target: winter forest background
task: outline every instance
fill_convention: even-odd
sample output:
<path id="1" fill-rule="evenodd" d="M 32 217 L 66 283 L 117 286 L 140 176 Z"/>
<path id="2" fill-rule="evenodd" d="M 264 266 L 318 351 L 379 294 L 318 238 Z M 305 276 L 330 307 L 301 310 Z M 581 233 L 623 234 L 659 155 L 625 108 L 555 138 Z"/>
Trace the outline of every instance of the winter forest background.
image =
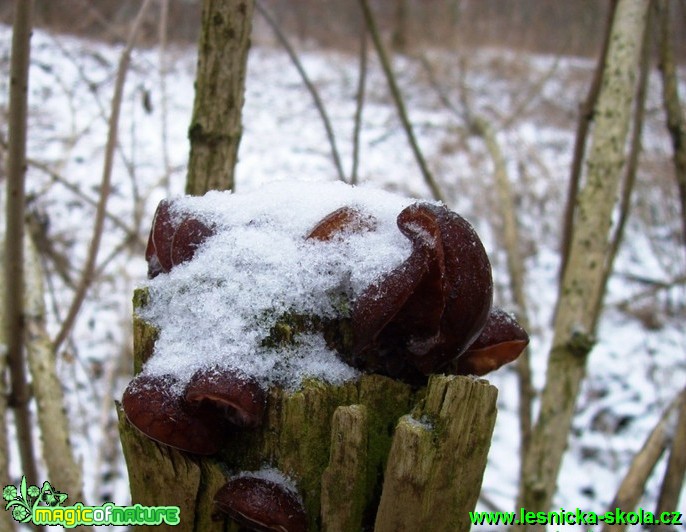
<path id="1" fill-rule="evenodd" d="M 146 276 L 145 249 L 153 211 L 162 198 L 184 193 L 189 146 L 187 136 L 193 103 L 201 1 L 153 0 L 133 48 L 123 93 L 111 185 L 93 278 L 71 329 L 62 330 L 93 241 L 93 222 L 100 194 L 113 91 L 127 37 L 143 1 L 42 0 L 36 1 L 30 63 L 25 228 L 36 258 L 27 277 L 38 294 L 32 311 L 39 319 L 38 340 L 51 344 L 69 426 L 69 439 L 83 478 L 83 502 L 129 501 L 126 469 L 120 449 L 114 405 L 132 375 L 131 294 Z M 491 0 L 375 0 L 371 4 L 411 126 L 428 169 L 437 182 L 447 205 L 475 225 L 493 264 L 497 305 L 526 316 L 531 336 L 529 355 L 531 397 L 522 392 L 523 372 L 512 364 L 487 377 L 499 390 L 499 413 L 478 509 L 513 510 L 519 486 L 522 398 L 530 402 L 535 421 L 551 346 L 567 205 L 580 124 L 593 114 L 586 109 L 613 1 Z M 675 58 L 682 140 L 686 89 L 686 3 L 667 0 L 651 16 L 642 73 L 637 81 L 621 187 L 622 199 L 614 209 L 612 237 L 617 247 L 592 350 L 578 397 L 553 506 L 602 512 L 610 506 L 633 461 L 652 433 L 655 467 L 640 487 L 636 505 L 653 511 L 659 499 L 680 409 L 685 411 L 686 355 L 686 266 L 683 188 L 679 188 L 674 156 L 679 131 L 666 126 L 664 48 L 669 45 Z M 254 17 L 235 191 L 248 191 L 274 180 L 344 181 L 378 187 L 420 199 L 434 196 L 416 162 L 375 48 L 366 33 L 358 2 L 262 0 Z M 4 233 L 13 1 L 0 0 L 0 178 Z M 8 449 L 0 478 L 16 485 L 22 474 L 12 407 L 3 404 Z M 52 446 L 35 434 L 39 457 Z M 35 422 L 40 404 L 29 404 Z M 676 509 L 686 513 L 683 493 Z M 38 472 L 46 471 L 45 460 L 38 459 Z M 262 11 L 270 14 L 276 33 Z M 296 60 L 285 51 L 284 38 Z"/>

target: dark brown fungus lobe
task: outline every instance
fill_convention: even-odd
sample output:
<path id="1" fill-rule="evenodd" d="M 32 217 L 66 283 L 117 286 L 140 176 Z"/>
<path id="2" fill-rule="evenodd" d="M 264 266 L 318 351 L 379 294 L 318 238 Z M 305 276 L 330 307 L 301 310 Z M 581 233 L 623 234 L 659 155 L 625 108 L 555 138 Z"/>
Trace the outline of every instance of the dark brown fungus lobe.
<path id="1" fill-rule="evenodd" d="M 129 422 L 151 439 L 178 449 L 201 455 L 215 454 L 221 447 L 224 441 L 225 425 L 202 411 L 197 411 L 185 403 L 182 395 L 176 393 L 173 389 L 178 382 L 173 376 L 159 376 L 139 375 L 130 382 L 123 395 L 122 406 Z"/>
<path id="2" fill-rule="evenodd" d="M 160 274 L 169 272 L 174 266 L 192 259 L 198 247 L 210 236 L 214 233 L 213 229 L 189 215 L 178 217 L 173 217 L 170 211 L 171 205 L 170 201 L 162 200 L 159 205 L 154 216 L 146 250 L 146 259 L 148 263 L 148 276 L 152 278 Z"/>
<path id="3" fill-rule="evenodd" d="M 170 271 L 172 266 L 171 253 L 171 242 L 173 237 L 174 229 L 169 211 L 170 207 L 170 203 L 163 199 L 159 204 L 154 215 L 145 256 L 148 263 L 148 275 L 151 279 L 161 273 Z"/>
<path id="4" fill-rule="evenodd" d="M 478 338 L 463 355 L 451 363 L 450 373 L 481 376 L 497 369 L 503 365 L 513 361 L 520 355 L 529 343 L 529 338 L 527 333 L 516 320 L 513 316 L 499 308 L 494 308 L 489 315 L 486 325 Z"/>
<path id="5" fill-rule="evenodd" d="M 479 334 L 484 326 L 491 306 L 492 296 L 491 268 L 484 248 L 475 231 L 467 221 L 445 207 L 424 203 L 416 203 L 403 210 L 397 218 L 398 229 L 413 242 L 411 255 L 405 262 L 365 290 L 354 302 L 352 321 L 355 334 L 352 364 L 368 371 L 378 372 L 410 381 L 420 381 L 425 375 L 442 370 L 451 360 L 463 353 Z"/>
<path id="6" fill-rule="evenodd" d="M 329 241 L 335 236 L 347 233 L 358 233 L 364 231 L 373 231 L 376 227 L 377 221 L 372 215 L 363 213 L 357 209 L 345 206 L 334 211 L 322 219 L 311 231 L 305 239 L 313 239 L 323 241 Z"/>
<path id="7" fill-rule="evenodd" d="M 209 237 L 213 235 L 213 230 L 201 222 L 194 218 L 189 218 L 184 219 L 177 227 L 173 237 L 171 248 L 171 258 L 173 266 L 192 260 L 198 247 Z"/>
<path id="8" fill-rule="evenodd" d="M 185 392 L 185 399 L 189 404 L 204 408 L 209 405 L 234 426 L 245 428 L 255 428 L 261 424 L 266 404 L 266 392 L 256 380 L 237 371 L 223 370 L 214 368 L 196 372 L 188 383 Z"/>
<path id="9" fill-rule="evenodd" d="M 296 494 L 279 483 L 256 476 L 241 476 L 229 480 L 215 495 L 214 502 L 217 509 L 250 530 L 259 531 L 303 532 L 307 530 L 306 514 L 303 506 Z"/>

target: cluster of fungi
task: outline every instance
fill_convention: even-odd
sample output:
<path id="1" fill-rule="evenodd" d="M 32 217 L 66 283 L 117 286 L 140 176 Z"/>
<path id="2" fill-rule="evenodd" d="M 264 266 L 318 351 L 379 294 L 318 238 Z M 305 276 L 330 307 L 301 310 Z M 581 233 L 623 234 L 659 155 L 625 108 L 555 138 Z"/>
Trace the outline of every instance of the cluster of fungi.
<path id="1" fill-rule="evenodd" d="M 528 335 L 512 316 L 492 306 L 492 278 L 490 264 L 482 244 L 469 222 L 445 207 L 427 203 L 415 203 L 402 210 L 397 218 L 398 229 L 411 241 L 412 252 L 404 262 L 369 286 L 354 299 L 348 320 L 353 336 L 351 348 L 338 354 L 345 362 L 365 372 L 381 374 L 416 385 L 425 384 L 428 374 L 443 373 L 481 376 L 517 358 L 528 343 Z M 232 430 L 256 428 L 261 424 L 268 394 L 255 379 L 237 370 L 211 368 L 194 373 L 181 394 L 171 391 L 177 383 L 174 377 L 139 374 L 127 387 L 122 402 L 127 419 L 148 437 L 177 449 L 200 455 L 211 455 L 220 451 Z M 299 497 L 281 484 L 258 475 L 243 474 L 228 481 L 215 495 L 215 507 L 251 530 L 306 530 L 306 516 Z M 150 278 L 170 272 L 174 266 L 192 259 L 197 248 L 216 231 L 191 215 L 172 216 L 170 203 L 163 200 L 156 212 L 146 252 Z M 350 207 L 343 207 L 324 217 L 303 239 L 326 241 L 376 229 L 375 216 Z"/>

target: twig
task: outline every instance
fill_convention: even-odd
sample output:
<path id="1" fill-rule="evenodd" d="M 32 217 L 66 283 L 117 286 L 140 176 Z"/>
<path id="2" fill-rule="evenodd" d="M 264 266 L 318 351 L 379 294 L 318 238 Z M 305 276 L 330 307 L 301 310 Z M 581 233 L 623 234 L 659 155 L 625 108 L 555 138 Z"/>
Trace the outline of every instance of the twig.
<path id="1" fill-rule="evenodd" d="M 464 110 L 459 109 L 451 100 L 443 87 L 438 80 L 431 64 L 425 54 L 420 54 L 419 57 L 420 63 L 426 72 L 429 83 L 432 87 L 443 104 L 459 121 L 466 121 Z M 463 74 L 462 66 L 464 65 L 460 65 L 461 71 Z"/>
<path id="2" fill-rule="evenodd" d="M 57 351 L 70 332 L 93 279 L 98 252 L 103 230 L 107 201 L 109 197 L 114 154 L 117 143 L 117 131 L 123 91 L 131 54 L 137 35 L 141 27 L 145 13 L 152 2 L 151 0 L 145 0 L 141 6 L 131 29 L 126 46 L 120 58 L 108 128 L 108 135 L 106 147 L 99 203 L 96 212 L 93 234 L 81 280 L 71 305 L 60 330 L 54 342 L 54 350 Z"/>
<path id="3" fill-rule="evenodd" d="M 305 85 L 311 96 L 323 122 L 331 149 L 333 160 L 340 180 L 346 182 L 345 175 L 335 140 L 333 129 L 326 110 L 317 90 L 309 78 L 293 47 L 290 44 L 287 38 L 276 21 L 264 6 L 260 0 L 256 0 L 255 7 L 272 29 L 277 38 L 286 51 L 294 65 L 298 71 Z"/>
<path id="4" fill-rule="evenodd" d="M 511 293 L 516 310 L 517 319 L 525 329 L 529 330 L 527 303 L 525 292 L 525 271 L 524 262 L 520 250 L 521 240 L 515 199 L 507 172 L 505 159 L 496 138 L 495 132 L 487 120 L 473 112 L 465 79 L 466 68 L 463 61 L 460 70 L 461 74 L 458 85 L 461 107 L 456 107 L 450 100 L 436 79 L 427 58 L 423 57 L 423 64 L 428 73 L 432 84 L 444 103 L 454 114 L 465 122 L 468 130 L 481 137 L 492 160 L 503 230 L 500 237 L 507 254 L 507 262 Z M 532 407 L 535 393 L 533 387 L 529 353 L 527 348 L 519 357 L 516 364 L 519 388 L 520 455 L 524 456 L 528 449 L 532 427 Z"/>
<path id="5" fill-rule="evenodd" d="M 167 54 L 167 42 L 169 11 L 169 0 L 161 0 L 160 5 L 160 18 L 158 30 L 159 38 L 159 77 L 161 102 L 160 104 L 162 156 L 164 171 L 164 187 L 167 197 L 171 192 L 171 185 L 170 181 L 171 171 L 171 166 L 169 154 L 168 125 L 168 95 L 166 82 L 168 73 Z"/>
<path id="6" fill-rule="evenodd" d="M 359 64 L 359 73 L 357 90 L 356 95 L 356 108 L 354 118 L 353 145 L 352 164 L 350 182 L 352 184 L 356 184 L 358 179 L 358 172 L 361 124 L 365 98 L 367 69 L 368 44 L 366 28 L 364 24 L 360 24 L 360 41 Z"/>
<path id="7" fill-rule="evenodd" d="M 507 262 L 511 293 L 516 309 L 517 319 L 526 330 L 530 329 L 528 318 L 527 301 L 524 289 L 525 283 L 525 271 L 524 262 L 520 250 L 521 240 L 515 199 L 507 173 L 505 161 L 501 150 L 497 142 L 495 134 L 489 124 L 484 118 L 478 116 L 473 118 L 472 130 L 482 137 L 493 162 L 496 188 L 499 200 L 499 209 L 503 227 L 501 238 L 507 254 Z M 527 451 L 531 437 L 532 423 L 532 409 L 534 398 L 534 390 L 528 348 L 517 359 L 516 368 L 518 374 L 519 388 L 520 453 L 522 458 Z"/>
<path id="8" fill-rule="evenodd" d="M 67 47 L 64 46 L 60 39 L 53 38 L 52 43 L 59 49 L 61 53 L 71 61 L 79 75 L 80 80 L 84 82 L 93 96 L 93 100 L 98 110 L 99 117 L 103 122 L 108 123 L 109 119 L 105 106 L 102 102 L 96 89 L 99 85 L 109 81 L 109 77 L 105 80 L 98 83 L 91 81 L 83 66 L 83 62 L 78 60 Z M 120 159 L 126 168 L 129 176 L 132 176 L 134 172 L 134 165 L 125 152 L 118 141 L 115 148 Z M 80 137 L 90 129 L 91 125 L 86 125 L 76 136 Z"/>
<path id="9" fill-rule="evenodd" d="M 540 96 L 543 88 L 557 70 L 562 56 L 557 55 L 550 69 L 531 85 L 525 95 L 519 99 L 519 102 L 514 105 L 514 109 L 503 122 L 501 128 L 508 129 Z"/>
<path id="10" fill-rule="evenodd" d="M 445 202 L 444 196 L 433 175 L 429 169 L 415 137 L 412 125 L 407 114 L 403 100 L 398 87 L 386 53 L 373 15 L 370 8 L 367 0 L 359 0 L 364 16 L 366 24 L 372 38 L 376 51 L 381 63 L 384 73 L 402 125 L 422 175 L 432 194 L 434 199 Z"/>
<path id="11" fill-rule="evenodd" d="M 26 475 L 28 483 L 35 483 L 39 480 L 33 442 L 31 414 L 29 407 L 30 393 L 25 364 L 25 331 L 23 291 L 24 283 L 24 234 L 26 147 L 28 104 L 27 100 L 33 1 L 16 0 L 12 44 L 10 80 L 9 127 L 7 170 L 7 199 L 5 249 L 5 263 L 7 354 L 11 381 L 10 404 L 14 409 L 22 471 Z"/>
<path id="12" fill-rule="evenodd" d="M 492 500 L 488 494 L 483 491 L 479 494 L 479 501 L 491 512 L 501 512 L 504 510 L 499 506 Z"/>

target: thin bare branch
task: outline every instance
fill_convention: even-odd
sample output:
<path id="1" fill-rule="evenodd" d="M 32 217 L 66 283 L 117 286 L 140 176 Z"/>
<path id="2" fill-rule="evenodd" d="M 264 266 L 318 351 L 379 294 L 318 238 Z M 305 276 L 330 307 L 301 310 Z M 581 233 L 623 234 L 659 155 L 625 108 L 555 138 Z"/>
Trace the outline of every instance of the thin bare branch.
<path id="1" fill-rule="evenodd" d="M 160 0 L 160 17 L 158 30 L 159 40 L 159 73 L 160 95 L 161 100 L 160 105 L 162 156 L 164 172 L 164 187 L 167 197 L 171 192 L 171 187 L 170 178 L 172 171 L 169 153 L 168 126 L 168 97 L 167 84 L 168 66 L 167 57 L 168 53 L 167 46 L 168 21 L 169 17 L 169 0 Z"/>
<path id="2" fill-rule="evenodd" d="M 686 404 L 686 389 L 674 399 L 666 409 L 644 443 L 642 447 L 634 457 L 629 468 L 620 485 L 608 509 L 612 511 L 618 508 L 626 512 L 632 511 L 638 503 L 645 490 L 646 483 L 655 466 L 669 444 L 674 430 L 674 412 L 684 404 Z M 604 525 L 602 532 L 620 532 L 626 529 L 626 525 L 615 524 L 613 525 Z"/>
<path id="3" fill-rule="evenodd" d="M 96 212 L 93 233 L 86 261 L 80 282 L 71 305 L 60 330 L 54 341 L 54 350 L 58 351 L 61 345 L 70 333 L 87 292 L 94 278 L 95 268 L 104 225 L 107 202 L 109 197 L 114 154 L 117 143 L 117 134 L 123 91 L 130 61 L 131 53 L 146 12 L 153 0 L 146 0 L 142 4 L 131 28 L 126 46 L 120 58 L 108 128 L 108 134 L 103 167 L 103 174 L 98 205 Z"/>
<path id="4" fill-rule="evenodd" d="M 360 138 L 362 118 L 362 114 L 364 106 L 366 87 L 368 48 L 367 34 L 365 25 L 362 23 L 360 27 L 359 75 L 356 96 L 356 108 L 354 118 L 353 145 L 352 164 L 350 182 L 352 184 L 356 184 L 358 180 L 358 172 L 360 144 Z"/>
<path id="5" fill-rule="evenodd" d="M 260 0 L 256 0 L 255 4 L 256 8 L 274 32 L 275 35 L 286 51 L 301 77 L 308 91 L 312 97 L 316 108 L 323 122 L 331 149 L 332 157 L 340 180 L 346 182 L 345 174 L 342 165 L 340 156 L 336 144 L 335 137 L 331 123 L 322 101 L 316 88 L 309 78 L 297 54 L 279 25 Z"/>
<path id="6" fill-rule="evenodd" d="M 502 232 L 500 236 L 503 248 L 506 250 L 510 289 L 516 309 L 517 320 L 526 329 L 530 329 L 528 317 L 527 301 L 524 289 L 525 283 L 525 268 L 521 250 L 521 239 L 515 199 L 507 172 L 505 160 L 492 128 L 486 119 L 468 111 L 468 115 L 473 117 L 470 129 L 483 139 L 494 165 L 494 177 L 499 203 L 499 213 L 502 220 Z M 519 386 L 520 453 L 523 457 L 528 448 L 531 436 L 534 393 L 528 348 L 519 357 L 516 364 Z"/>
<path id="7" fill-rule="evenodd" d="M 684 485 L 684 479 L 686 475 L 686 390 L 684 390 L 676 424 L 676 429 L 671 442 L 669 458 L 664 476 L 658 501 L 656 508 L 656 514 L 660 515 L 664 512 L 673 512 L 678 508 L 679 498 Z"/>
<path id="8" fill-rule="evenodd" d="M 424 179 L 431 192 L 434 199 L 445 202 L 445 198 L 432 173 L 429 169 L 422 152 L 419 147 L 398 86 L 378 30 L 374 16 L 367 0 L 359 0 L 364 15 L 365 21 L 381 64 L 393 99 L 403 128 L 405 132 L 417 163 Z"/>
<path id="9" fill-rule="evenodd" d="M 27 157 L 26 160 L 27 167 L 33 168 L 49 176 L 52 181 L 59 184 L 89 205 L 93 207 L 97 207 L 98 202 L 89 196 L 65 177 L 46 164 L 33 158 Z M 120 218 L 108 211 L 105 216 L 109 220 L 127 234 L 131 239 L 137 234 L 135 228 L 131 227 Z M 7 151 L 7 143 L 0 132 L 0 150 Z M 145 245 L 142 239 L 140 244 Z"/>
<path id="10" fill-rule="evenodd" d="M 515 199 L 507 172 L 506 163 L 495 133 L 487 119 L 474 112 L 464 74 L 466 68 L 463 63 L 460 68 L 461 74 L 458 86 L 461 107 L 457 108 L 452 102 L 436 79 L 428 59 L 423 56 L 422 62 L 432 85 L 447 108 L 466 125 L 468 131 L 482 138 L 493 163 L 493 171 L 499 204 L 499 211 L 503 230 L 499 236 L 502 247 L 506 250 L 510 289 L 516 310 L 517 319 L 525 329 L 529 329 L 527 303 L 524 289 L 525 283 L 525 272 L 524 261 L 520 252 L 521 240 Z M 532 379 L 528 348 L 519 357 L 516 364 L 519 386 L 520 453 L 523 457 L 529 445 L 532 425 L 532 407 L 535 394 Z"/>
<path id="11" fill-rule="evenodd" d="M 560 64 L 561 55 L 557 55 L 553 63 L 548 70 L 529 86 L 524 95 L 519 97 L 519 101 L 514 104 L 514 109 L 503 121 L 502 128 L 507 129 L 513 125 L 537 100 L 541 95 L 544 87 L 557 71 Z"/>
<path id="12" fill-rule="evenodd" d="M 419 55 L 420 62 L 426 72 L 429 83 L 435 91 L 439 99 L 450 112 L 461 122 L 467 120 L 464 109 L 459 109 L 452 101 L 444 88 L 438 80 L 430 61 L 424 53 Z M 462 63 L 460 67 L 462 70 Z"/>

